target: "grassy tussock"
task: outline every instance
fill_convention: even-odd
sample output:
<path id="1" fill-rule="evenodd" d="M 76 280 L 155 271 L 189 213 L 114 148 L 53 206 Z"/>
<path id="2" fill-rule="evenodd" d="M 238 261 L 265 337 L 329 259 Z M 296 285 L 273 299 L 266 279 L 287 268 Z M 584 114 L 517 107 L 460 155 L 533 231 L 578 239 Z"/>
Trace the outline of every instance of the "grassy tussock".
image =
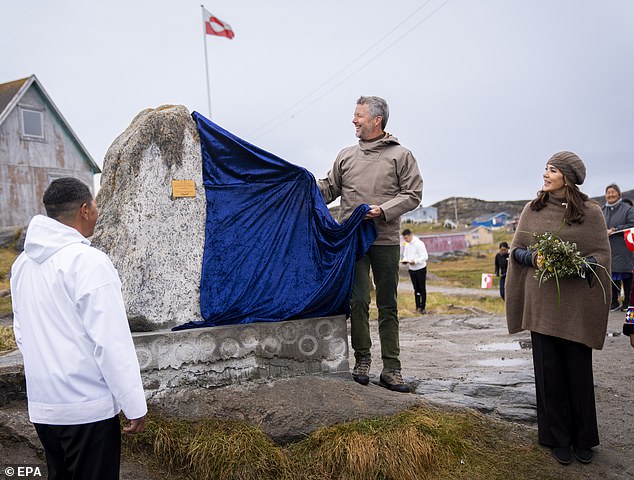
<path id="1" fill-rule="evenodd" d="M 311 479 L 340 479 L 361 480 L 377 478 L 411 480 L 433 478 L 428 476 L 434 470 L 439 458 L 444 458 L 451 454 L 450 448 L 441 441 L 438 434 L 440 427 L 438 422 L 422 411 L 408 411 L 395 416 L 368 420 L 363 420 L 322 429 L 312 434 L 305 440 L 291 447 L 289 451 L 302 471 Z"/>
<path id="2" fill-rule="evenodd" d="M 519 426 L 493 421 L 473 412 L 449 412 L 427 407 L 417 407 L 392 416 L 351 422 L 323 428 L 313 433 L 301 442 L 284 446 L 274 444 L 260 429 L 239 422 L 207 419 L 196 422 L 163 418 L 150 413 L 144 433 L 136 436 L 124 436 L 124 455 L 149 457 L 159 471 L 156 478 L 198 479 L 317 480 L 428 480 L 435 479 L 458 480 L 526 480 L 564 478 L 545 450 L 538 447 L 533 433 L 530 437 Z"/>
<path id="3" fill-rule="evenodd" d="M 206 419 L 195 422 L 172 419 L 168 420 L 151 414 L 146 421 L 146 429 L 139 435 L 125 437 L 125 446 L 132 452 L 150 454 L 158 465 L 179 478 L 228 480 L 284 478 L 279 475 L 287 469 L 287 460 L 279 448 L 258 428 L 240 422 Z"/>
<path id="4" fill-rule="evenodd" d="M 13 327 L 0 326 L 0 352 L 9 351 L 17 348 L 13 331 Z"/>

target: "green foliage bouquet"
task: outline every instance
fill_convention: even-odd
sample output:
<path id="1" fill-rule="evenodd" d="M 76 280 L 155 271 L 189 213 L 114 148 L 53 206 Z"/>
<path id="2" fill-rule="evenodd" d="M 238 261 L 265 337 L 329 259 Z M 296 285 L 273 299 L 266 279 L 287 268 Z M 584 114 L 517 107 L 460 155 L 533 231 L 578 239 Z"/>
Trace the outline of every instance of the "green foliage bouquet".
<path id="1" fill-rule="evenodd" d="M 556 281 L 558 296 L 558 302 L 560 302 L 560 278 L 571 277 L 579 277 L 586 278 L 591 286 L 593 277 L 597 279 L 603 291 L 604 302 L 607 301 L 605 290 L 596 271 L 597 266 L 606 270 L 602 265 L 590 261 L 581 255 L 576 243 L 562 240 L 558 235 L 548 232 L 541 234 L 534 234 L 535 240 L 528 248 L 537 252 L 537 267 L 534 275 L 541 287 L 542 283 L 553 277 Z"/>

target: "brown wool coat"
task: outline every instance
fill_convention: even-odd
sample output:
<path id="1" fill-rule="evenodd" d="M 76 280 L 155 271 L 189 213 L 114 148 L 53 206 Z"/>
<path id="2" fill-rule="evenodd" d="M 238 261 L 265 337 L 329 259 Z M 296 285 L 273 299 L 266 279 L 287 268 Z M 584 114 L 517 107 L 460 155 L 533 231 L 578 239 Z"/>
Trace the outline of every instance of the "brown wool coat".
<path id="1" fill-rule="evenodd" d="M 605 339 L 611 294 L 609 269 L 610 265 L 610 250 L 604 217 L 598 205 L 591 201 L 585 203 L 585 220 L 582 224 L 562 225 L 565 208 L 560 201 L 551 197 L 547 206 L 539 211 L 532 211 L 528 203 L 523 209 L 512 244 L 506 281 L 506 315 L 509 333 L 514 334 L 524 329 L 581 343 L 595 349 L 602 349 Z M 606 294 L 595 277 L 590 288 L 586 279 L 578 277 L 560 279 L 561 300 L 558 304 L 557 286 L 554 278 L 548 279 L 539 286 L 538 280 L 534 278 L 535 269 L 518 263 L 513 257 L 514 248 L 525 247 L 534 242 L 534 233 L 540 234 L 546 231 L 557 234 L 562 240 L 575 242 L 582 256 L 586 257 L 593 256 L 599 264 L 605 266 L 608 272 L 601 268 L 596 269 Z"/>

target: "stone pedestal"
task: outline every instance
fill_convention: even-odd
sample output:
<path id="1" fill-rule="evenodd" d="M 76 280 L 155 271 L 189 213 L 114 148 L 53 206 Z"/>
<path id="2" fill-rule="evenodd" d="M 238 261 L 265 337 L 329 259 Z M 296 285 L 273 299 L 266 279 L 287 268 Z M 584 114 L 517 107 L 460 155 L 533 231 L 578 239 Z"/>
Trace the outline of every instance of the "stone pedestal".
<path id="1" fill-rule="evenodd" d="M 175 332 L 169 331 L 160 331 L 137 333 L 133 335 L 146 392 L 150 396 L 169 394 L 171 390 L 186 386 L 191 387 L 215 388 L 247 381 L 317 374 L 349 374 L 346 318 L 342 315 L 271 323 L 257 323 L 192 329 Z"/>

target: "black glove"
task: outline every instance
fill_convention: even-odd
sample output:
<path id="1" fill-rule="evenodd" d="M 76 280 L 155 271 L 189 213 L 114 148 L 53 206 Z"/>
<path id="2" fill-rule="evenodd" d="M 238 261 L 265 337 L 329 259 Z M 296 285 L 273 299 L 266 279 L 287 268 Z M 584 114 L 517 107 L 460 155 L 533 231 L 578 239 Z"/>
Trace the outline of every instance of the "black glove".
<path id="1" fill-rule="evenodd" d="M 596 264 L 596 259 L 592 256 L 586 258 L 587 262 L 591 264 L 591 265 L 584 265 L 583 271 L 583 275 L 585 278 L 590 288 L 592 288 L 596 275 L 597 277 L 596 271 L 596 267 L 592 265 L 597 265 Z"/>
<path id="2" fill-rule="evenodd" d="M 534 252 L 525 248 L 519 248 L 513 249 L 513 257 L 518 263 L 526 266 L 533 267 L 533 262 Z"/>

